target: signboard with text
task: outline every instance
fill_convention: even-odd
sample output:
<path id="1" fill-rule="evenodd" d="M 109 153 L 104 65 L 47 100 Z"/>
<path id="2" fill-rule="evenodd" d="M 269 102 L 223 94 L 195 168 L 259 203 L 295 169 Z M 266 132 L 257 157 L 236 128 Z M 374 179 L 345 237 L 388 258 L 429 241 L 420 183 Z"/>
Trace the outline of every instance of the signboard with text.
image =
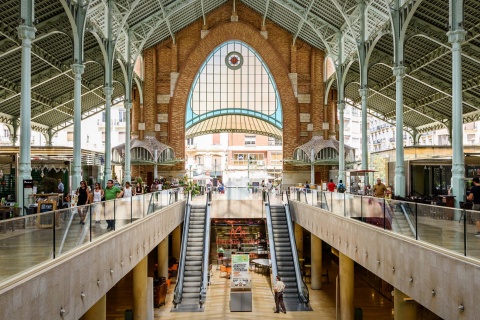
<path id="1" fill-rule="evenodd" d="M 237 254 L 232 256 L 231 260 L 232 264 L 231 279 L 231 288 L 250 288 L 249 262 L 249 254 Z"/>

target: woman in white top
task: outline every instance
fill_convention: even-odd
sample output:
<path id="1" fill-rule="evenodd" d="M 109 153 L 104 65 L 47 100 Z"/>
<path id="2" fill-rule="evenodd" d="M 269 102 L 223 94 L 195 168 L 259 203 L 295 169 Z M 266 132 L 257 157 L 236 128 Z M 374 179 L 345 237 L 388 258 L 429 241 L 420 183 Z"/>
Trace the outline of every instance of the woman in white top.
<path id="1" fill-rule="evenodd" d="M 99 183 L 95 183 L 95 188 L 93 192 L 93 203 L 96 203 L 101 202 L 103 197 L 104 197 L 104 192 L 101 188 Z M 102 206 L 101 204 L 96 204 L 94 208 L 96 224 L 99 224 L 100 222 L 100 213 Z"/>
<path id="2" fill-rule="evenodd" d="M 126 182 L 125 185 L 123 192 L 123 196 L 124 198 L 128 198 L 132 197 L 132 188 L 130 184 L 130 182 Z"/>

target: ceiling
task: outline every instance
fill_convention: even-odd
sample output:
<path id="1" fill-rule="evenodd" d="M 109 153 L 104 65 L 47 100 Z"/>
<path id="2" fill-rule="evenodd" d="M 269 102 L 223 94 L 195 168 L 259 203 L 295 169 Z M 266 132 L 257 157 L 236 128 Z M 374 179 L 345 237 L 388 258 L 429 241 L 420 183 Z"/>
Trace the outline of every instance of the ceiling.
<path id="1" fill-rule="evenodd" d="M 405 128 L 423 132 L 447 127 L 451 116 L 451 54 L 447 36 L 449 9 L 447 0 L 398 0 L 403 3 L 404 12 L 412 16 L 406 32 L 405 57 L 406 75 L 404 79 Z M 58 131 L 73 124 L 73 74 L 70 67 L 73 62 L 73 43 L 72 28 L 65 8 L 76 8 L 76 0 L 43 0 L 35 2 L 35 26 L 37 30 L 32 49 L 32 129 L 45 133 Z M 338 53 L 338 33 L 344 34 L 344 53 L 347 59 L 346 94 L 348 101 L 356 106 L 360 104 L 357 42 L 360 32 L 359 0 L 237 0 L 236 5 L 246 5 L 261 14 L 266 24 L 275 23 L 290 32 L 295 40 L 300 39 L 324 51 L 336 62 Z M 207 14 L 222 5 L 235 5 L 232 1 L 214 0 L 111 0 L 113 33 L 116 40 L 116 58 L 113 65 L 113 103 L 122 101 L 124 94 L 124 77 L 121 64 L 126 56 L 125 36 L 131 34 L 131 51 L 134 59 L 145 49 L 170 38 L 197 19 L 204 19 Z M 395 120 L 395 79 L 392 72 L 394 47 L 392 43 L 390 13 L 391 0 L 366 0 L 367 28 L 366 38 L 371 50 L 368 84 L 369 90 L 368 102 L 369 114 L 389 122 Z M 20 13 L 18 0 L 0 0 L 0 122 L 9 124 L 18 123 L 20 111 L 21 49 L 17 31 Z M 88 4 L 86 33 L 84 41 L 85 70 L 82 81 L 82 119 L 104 110 L 104 63 L 101 44 L 105 39 L 107 0 L 90 0 Z M 480 120 L 480 0 L 465 0 L 465 29 L 468 33 L 462 55 L 463 71 L 463 105 L 464 123 Z M 328 80 L 335 87 L 335 78 Z"/>

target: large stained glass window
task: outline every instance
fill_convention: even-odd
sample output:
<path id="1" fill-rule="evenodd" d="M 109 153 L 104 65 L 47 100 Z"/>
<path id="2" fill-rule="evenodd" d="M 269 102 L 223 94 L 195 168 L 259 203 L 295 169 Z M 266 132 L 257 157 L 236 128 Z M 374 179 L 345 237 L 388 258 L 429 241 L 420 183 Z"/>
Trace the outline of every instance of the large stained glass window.
<path id="1" fill-rule="evenodd" d="M 188 101 L 186 119 L 186 129 L 202 121 L 212 117 L 230 115 L 243 115 L 255 117 L 268 122 L 280 129 L 282 128 L 282 115 L 280 101 L 275 83 L 267 67 L 258 54 L 243 42 L 235 41 L 230 41 L 219 46 L 209 55 L 201 67 L 195 79 L 191 89 Z"/>

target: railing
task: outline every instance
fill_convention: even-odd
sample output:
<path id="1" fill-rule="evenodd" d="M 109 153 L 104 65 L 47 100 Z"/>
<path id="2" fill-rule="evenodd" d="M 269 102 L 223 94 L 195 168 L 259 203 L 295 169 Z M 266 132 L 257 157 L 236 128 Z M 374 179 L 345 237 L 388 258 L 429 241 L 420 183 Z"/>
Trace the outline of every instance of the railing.
<path id="1" fill-rule="evenodd" d="M 359 220 L 364 222 L 419 241 L 426 242 L 465 256 L 480 259 L 480 232 L 475 225 L 480 219 L 480 211 L 470 210 L 399 200 L 388 199 L 342 193 L 312 190 L 304 197 L 296 196 L 294 200 L 320 208 L 317 198 L 326 200 L 328 207 L 324 209 L 334 214 Z M 304 189 L 291 187 L 290 193 L 295 196 Z M 308 202 L 304 199 L 308 197 Z"/>
<path id="2" fill-rule="evenodd" d="M 301 271 L 296 243 L 294 228 L 291 217 L 290 212 L 288 194 L 287 196 L 287 203 L 284 204 L 289 234 L 290 242 L 292 250 L 292 256 L 294 264 L 297 281 L 297 289 L 299 293 L 299 299 L 301 303 L 308 304 L 309 300 L 309 293 L 308 288 L 303 279 Z"/>
<path id="3" fill-rule="evenodd" d="M 270 277 L 271 284 L 271 288 L 274 288 L 275 282 L 276 282 L 275 277 L 278 273 L 278 269 L 276 259 L 276 253 L 274 241 L 274 237 L 272 221 L 270 206 L 270 201 L 268 193 L 266 193 L 264 205 L 265 205 L 267 226 L 266 230 L 268 239 L 267 243 L 270 254 L 272 273 L 274 276 Z"/>
<path id="4" fill-rule="evenodd" d="M 205 209 L 204 236 L 204 249 L 202 269 L 202 283 L 200 297 L 200 305 L 204 304 L 206 300 L 207 290 L 209 281 L 208 280 L 210 270 L 209 267 L 210 238 L 210 233 L 211 225 L 210 223 L 211 195 L 208 195 L 213 191 L 208 191 L 207 193 Z"/>
<path id="5" fill-rule="evenodd" d="M 135 222 L 160 209 L 169 205 L 169 193 L 178 193 L 180 189 L 172 189 L 157 192 L 95 203 L 88 205 L 64 208 L 48 212 L 31 214 L 10 219 L 0 220 L 0 244 L 3 248 L 0 252 L 0 265 L 2 269 L 0 276 L 0 283 L 18 274 L 34 267 L 44 262 L 57 258 L 74 249 L 98 240 L 114 235 L 115 231 Z M 181 201 L 184 195 L 176 198 Z"/>
<path id="6" fill-rule="evenodd" d="M 186 252 L 188 240 L 189 223 L 191 212 L 191 192 L 188 193 L 186 208 L 185 206 L 185 211 L 183 227 L 181 247 L 178 270 L 177 281 L 174 291 L 174 297 L 173 301 L 174 307 L 182 301 L 183 285 L 184 276 L 186 259 Z"/>

